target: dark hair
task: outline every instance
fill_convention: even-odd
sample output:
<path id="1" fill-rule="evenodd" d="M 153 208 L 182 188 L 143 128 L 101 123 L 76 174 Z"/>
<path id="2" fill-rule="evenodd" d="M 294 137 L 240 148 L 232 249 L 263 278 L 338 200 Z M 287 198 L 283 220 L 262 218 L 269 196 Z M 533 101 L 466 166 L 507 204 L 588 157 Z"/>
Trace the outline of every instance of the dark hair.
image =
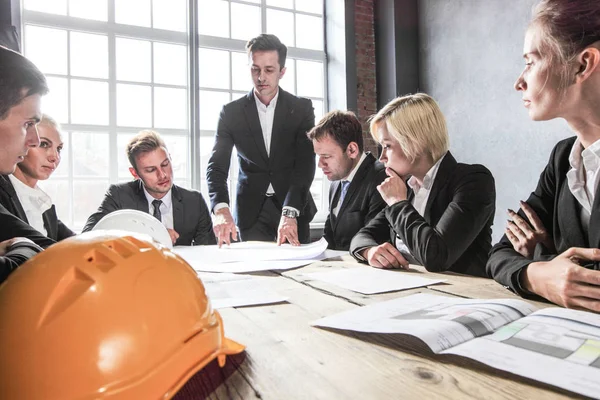
<path id="1" fill-rule="evenodd" d="M 364 148 L 362 130 L 362 125 L 354 113 L 349 111 L 344 111 L 336 110 L 328 113 L 319 121 L 317 125 L 310 130 L 307 135 L 310 140 L 319 140 L 328 135 L 345 151 L 351 142 L 357 143 L 360 153 Z"/>
<path id="2" fill-rule="evenodd" d="M 127 143 L 126 150 L 127 156 L 132 167 L 137 171 L 136 158 L 139 154 L 150 152 L 162 147 L 166 149 L 166 144 L 157 132 L 150 130 L 142 130 Z"/>
<path id="3" fill-rule="evenodd" d="M 5 119 L 11 108 L 17 105 L 24 99 L 29 96 L 37 94 L 44 95 L 49 92 L 45 76 L 40 71 L 31 61 L 18 53 L 4 47 L 0 45 L 0 120 Z"/>
<path id="4" fill-rule="evenodd" d="M 277 36 L 270 34 L 262 34 L 249 40 L 246 45 L 246 50 L 249 56 L 251 52 L 262 51 L 277 51 L 280 68 L 284 68 L 286 60 L 287 54 L 287 47 L 281 42 Z"/>
<path id="5" fill-rule="evenodd" d="M 562 0 L 543 0 L 535 6 L 533 18 L 530 25 L 540 29 L 540 54 L 548 59 L 550 65 L 559 67 L 562 86 L 566 88 L 568 76 L 569 65 L 583 49 L 600 40 L 600 1 L 594 0 L 584 1 Z"/>

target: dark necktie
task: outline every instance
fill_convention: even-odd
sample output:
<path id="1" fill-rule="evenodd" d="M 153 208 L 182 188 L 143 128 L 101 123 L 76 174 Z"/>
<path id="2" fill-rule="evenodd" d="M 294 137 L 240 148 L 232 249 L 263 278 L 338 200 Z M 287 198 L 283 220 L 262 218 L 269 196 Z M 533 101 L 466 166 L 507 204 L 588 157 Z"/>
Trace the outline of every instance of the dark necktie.
<path id="1" fill-rule="evenodd" d="M 341 192 L 338 204 L 341 208 L 341 206 L 348 190 L 349 184 L 350 186 L 350 181 L 344 180 L 343 182 L 342 180 L 342 185 Z"/>
<path id="2" fill-rule="evenodd" d="M 162 222 L 162 218 L 161 214 L 160 207 L 162 203 L 162 200 L 154 200 L 152 201 L 153 209 L 153 216 Z"/>

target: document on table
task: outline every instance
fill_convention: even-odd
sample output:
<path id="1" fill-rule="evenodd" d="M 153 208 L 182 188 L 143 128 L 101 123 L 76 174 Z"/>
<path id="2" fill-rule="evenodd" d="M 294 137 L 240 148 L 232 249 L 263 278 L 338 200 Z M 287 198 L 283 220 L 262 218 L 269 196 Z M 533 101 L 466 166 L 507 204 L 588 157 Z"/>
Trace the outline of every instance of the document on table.
<path id="1" fill-rule="evenodd" d="M 279 246 L 270 242 L 248 242 L 234 243 L 229 246 L 224 246 L 219 249 L 217 245 L 203 246 L 177 246 L 172 250 L 186 260 L 196 271 L 240 273 L 257 271 L 290 269 L 308 264 L 312 262 L 339 255 L 340 252 L 333 252 L 326 250 L 327 246 L 325 239 L 307 245 L 293 246 L 286 244 Z"/>
<path id="2" fill-rule="evenodd" d="M 271 304 L 286 301 L 286 297 L 280 295 L 269 288 L 268 283 L 269 278 L 263 277 L 257 277 L 246 275 L 223 273 L 199 273 L 198 276 L 202 281 L 213 308 L 217 309 L 221 308 Z"/>
<path id="3" fill-rule="evenodd" d="M 358 266 L 360 267 L 347 268 L 330 271 L 319 272 L 303 274 L 305 277 L 326 282 L 357 292 L 365 294 L 372 294 L 409 289 L 437 284 L 446 281 L 442 279 L 432 279 L 424 278 L 413 273 L 378 269 L 367 266 Z"/>
<path id="4" fill-rule="evenodd" d="M 421 293 L 354 309 L 315 321 L 311 325 L 364 332 L 385 333 L 402 333 L 418 337 L 437 353 L 478 336 L 490 333 L 496 329 L 533 312 L 535 308 L 522 300 L 508 299 L 481 300 L 456 298 Z"/>
<path id="5" fill-rule="evenodd" d="M 536 380 L 587 396 L 600 398 L 600 315 L 589 312 L 559 308 L 551 308 L 535 311 L 534 307 L 523 301 L 514 299 L 494 299 L 486 300 L 462 299 L 424 294 L 418 294 L 354 309 L 315 321 L 311 325 L 366 332 L 407 334 L 421 339 L 436 353 L 457 355 L 473 359 L 495 368 Z"/>

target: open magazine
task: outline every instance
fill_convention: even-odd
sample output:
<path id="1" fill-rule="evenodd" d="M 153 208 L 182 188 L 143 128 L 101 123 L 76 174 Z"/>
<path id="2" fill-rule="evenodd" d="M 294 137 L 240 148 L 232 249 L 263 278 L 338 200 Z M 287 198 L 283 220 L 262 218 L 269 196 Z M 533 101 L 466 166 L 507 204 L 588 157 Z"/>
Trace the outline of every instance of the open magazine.
<path id="1" fill-rule="evenodd" d="M 315 326 L 374 333 L 401 333 L 419 338 L 437 354 L 455 354 L 473 359 L 493 367 L 591 397 L 600 398 L 600 315 L 587 312 L 557 308 L 538 310 L 526 302 L 513 299 L 494 299 L 488 300 L 452 298 L 427 294 L 417 294 L 374 304 L 320 319 L 311 324 Z"/>

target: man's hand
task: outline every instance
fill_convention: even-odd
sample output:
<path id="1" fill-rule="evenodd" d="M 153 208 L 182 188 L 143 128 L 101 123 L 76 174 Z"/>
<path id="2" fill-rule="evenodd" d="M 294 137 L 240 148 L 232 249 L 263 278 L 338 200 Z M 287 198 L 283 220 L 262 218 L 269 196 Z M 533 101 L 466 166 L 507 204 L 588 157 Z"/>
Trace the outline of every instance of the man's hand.
<path id="1" fill-rule="evenodd" d="M 235 242 L 238 240 L 237 231 L 233 218 L 230 211 L 229 207 L 225 207 L 216 211 L 213 223 L 213 228 L 217 241 L 219 248 L 223 243 L 230 244 L 232 238 Z"/>
<path id="2" fill-rule="evenodd" d="M 175 243 L 179 237 L 179 234 L 173 229 L 171 229 L 167 228 L 168 231 L 172 242 L 172 244 L 176 244 Z"/>
<path id="3" fill-rule="evenodd" d="M 535 247 L 538 243 L 542 243 L 550 250 L 554 249 L 554 245 L 552 239 L 548 234 L 543 224 L 533 209 L 525 202 L 520 201 L 521 208 L 531 223 L 529 223 L 512 210 L 508 209 L 508 215 L 513 219 L 508 221 L 508 225 L 505 231 L 507 237 L 512 244 L 515 250 L 525 257 L 531 259 L 534 253 Z"/>
<path id="4" fill-rule="evenodd" d="M 386 173 L 388 176 L 381 184 L 377 186 L 377 189 L 388 206 L 390 206 L 403 200 L 407 200 L 407 189 L 406 184 L 402 178 L 393 170 L 390 168 L 386 168 Z"/>
<path id="5" fill-rule="evenodd" d="M 282 215 L 279 225 L 278 230 L 277 244 L 280 245 L 286 242 L 286 239 L 292 246 L 299 246 L 300 244 L 298 237 L 298 231 L 297 222 L 296 218 L 290 218 Z"/>
<path id="6" fill-rule="evenodd" d="M 392 268 L 398 268 L 409 269 L 409 262 L 403 257 L 399 250 L 390 243 L 386 242 L 378 246 L 371 247 L 363 251 L 361 255 L 368 261 L 369 265 L 374 267 L 387 269 Z"/>
<path id="7" fill-rule="evenodd" d="M 583 261 L 600 261 L 600 250 L 589 248 L 570 248 L 549 262 L 534 262 L 527 267 L 521 277 L 521 283 L 526 290 L 539 295 L 559 305 L 569 308 L 585 309 L 600 312 L 600 271 L 586 269 L 578 264 Z"/>
<path id="8" fill-rule="evenodd" d="M 0 256 L 3 256 L 9 251 L 10 247 L 19 242 L 28 242 L 33 244 L 34 242 L 33 243 L 30 239 L 23 237 L 14 237 L 16 238 L 9 239 L 2 242 L 0 242 Z"/>

